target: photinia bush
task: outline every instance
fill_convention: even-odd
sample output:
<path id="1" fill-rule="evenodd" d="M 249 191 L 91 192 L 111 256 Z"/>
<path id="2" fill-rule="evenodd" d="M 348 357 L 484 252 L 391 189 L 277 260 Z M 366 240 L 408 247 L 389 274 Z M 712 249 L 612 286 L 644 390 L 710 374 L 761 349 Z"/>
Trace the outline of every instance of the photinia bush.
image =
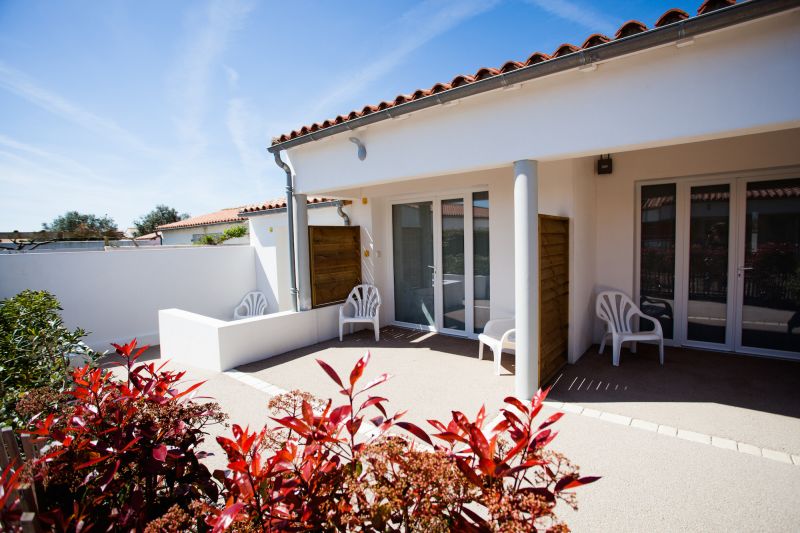
<path id="1" fill-rule="evenodd" d="M 273 418 L 279 429 L 267 428 L 255 431 L 233 425 L 233 438 L 217 437 L 229 460 L 229 471 L 215 473 L 223 482 L 224 507 L 205 505 L 206 522 L 215 532 L 233 528 L 239 531 L 494 531 L 569 530 L 553 513 L 558 500 L 576 506 L 573 489 L 597 480 L 593 477 L 580 477 L 577 468 L 562 456 L 546 449 L 557 434 L 549 428 L 562 416 L 559 412 L 537 425 L 535 421 L 547 393 L 540 391 L 528 403 L 509 396 L 500 421 L 487 430 L 484 408 L 472 420 L 458 411 L 447 424 L 433 420 L 428 421 L 437 431 L 432 436 L 412 423 L 401 420 L 404 411 L 388 416 L 385 406 L 386 398 L 364 394 L 390 377 L 385 374 L 356 389 L 370 358 L 368 353 L 356 363 L 346 384 L 327 363 L 317 360 L 321 367 L 340 388 L 347 401 L 334 408 L 331 400 L 315 408 L 309 398 L 293 393 L 276 401 L 285 416 Z M 394 431 L 395 427 L 412 434 L 416 441 Z"/>
<path id="2" fill-rule="evenodd" d="M 149 522 L 169 512 L 171 517 L 186 512 L 194 501 L 217 501 L 219 487 L 202 461 L 206 454 L 198 450 L 208 424 L 224 422 L 225 417 L 217 404 L 188 401 L 188 395 L 202 383 L 180 390 L 179 383 L 185 373 L 168 371 L 151 363 L 133 366 L 147 347 L 138 348 L 135 338 L 131 343 L 116 347 L 128 371 L 125 383 L 114 379 L 111 373 L 98 368 L 83 367 L 73 370 L 73 387 L 64 393 L 68 400 L 59 401 L 59 411 L 46 411 L 34 420 L 29 433 L 50 441 L 50 450 L 32 465 L 33 477 L 43 488 L 40 495 L 40 520 L 58 531 L 81 531 L 90 527 L 95 531 L 143 531 Z"/>

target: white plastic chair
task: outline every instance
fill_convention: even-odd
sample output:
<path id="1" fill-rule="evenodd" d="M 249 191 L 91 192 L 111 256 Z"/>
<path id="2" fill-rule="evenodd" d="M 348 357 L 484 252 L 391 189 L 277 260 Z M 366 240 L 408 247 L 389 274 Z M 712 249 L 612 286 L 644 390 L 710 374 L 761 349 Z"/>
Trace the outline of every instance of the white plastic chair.
<path id="1" fill-rule="evenodd" d="M 243 298 L 241 302 L 234 310 L 233 318 L 235 320 L 267 314 L 268 304 L 266 297 L 261 291 L 254 291 L 249 293 Z"/>
<path id="2" fill-rule="evenodd" d="M 659 350 L 660 364 L 664 365 L 664 343 L 662 327 L 657 319 L 643 313 L 627 295 L 619 291 L 604 291 L 598 295 L 596 303 L 596 315 L 606 322 L 606 329 L 601 342 L 599 353 L 603 353 L 607 339 L 611 336 L 613 350 L 612 361 L 614 366 L 619 366 L 620 350 L 624 342 L 632 342 L 631 352 L 636 354 L 636 343 L 643 341 L 659 341 Z M 654 329 L 650 331 L 638 332 L 633 331 L 633 318 L 638 316 L 651 321 L 654 325 Z"/>
<path id="3" fill-rule="evenodd" d="M 515 349 L 515 318 L 497 319 L 489 320 L 485 325 L 483 333 L 479 334 L 479 359 L 482 360 L 483 356 L 484 345 L 487 345 L 492 350 L 494 357 L 495 374 L 500 376 L 501 368 L 501 359 L 503 350 L 510 349 Z"/>
<path id="4" fill-rule="evenodd" d="M 343 328 L 344 324 L 351 324 L 350 332 L 352 333 L 352 323 L 371 323 L 373 327 L 376 342 L 379 341 L 379 310 L 381 303 L 379 292 L 377 286 L 366 284 L 362 284 L 353 288 L 349 294 L 345 302 L 339 309 L 339 333 L 340 343 L 343 339 Z M 349 305 L 353 306 L 354 311 L 353 316 L 345 315 L 345 308 Z"/>

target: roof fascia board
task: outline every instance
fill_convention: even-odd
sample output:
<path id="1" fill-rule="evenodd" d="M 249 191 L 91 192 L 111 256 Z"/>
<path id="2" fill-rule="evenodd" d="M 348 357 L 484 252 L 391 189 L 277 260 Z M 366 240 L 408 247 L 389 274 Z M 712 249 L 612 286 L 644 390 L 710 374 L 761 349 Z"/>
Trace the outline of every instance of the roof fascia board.
<path id="1" fill-rule="evenodd" d="M 578 68 L 591 64 L 613 59 L 691 38 L 800 7 L 800 0 L 752 0 L 640 33 L 509 72 L 500 74 L 366 115 L 267 147 L 271 154 L 344 132 L 354 130 L 379 122 L 490 91 Z"/>

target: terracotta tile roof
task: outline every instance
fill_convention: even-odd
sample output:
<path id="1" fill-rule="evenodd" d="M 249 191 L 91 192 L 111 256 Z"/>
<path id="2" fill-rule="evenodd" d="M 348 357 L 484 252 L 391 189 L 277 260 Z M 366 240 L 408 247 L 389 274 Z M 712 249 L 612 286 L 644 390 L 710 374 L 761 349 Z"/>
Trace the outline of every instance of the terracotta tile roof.
<path id="1" fill-rule="evenodd" d="M 647 31 L 647 26 L 640 21 L 630 20 L 621 25 L 612 39 L 602 34 L 594 34 L 588 37 L 580 47 L 567 43 L 562 44 L 550 55 L 535 51 L 525 62 L 508 61 L 499 68 L 482 67 L 473 75 L 466 74 L 457 76 L 448 83 L 438 83 L 427 89 L 419 89 L 408 95 L 399 95 L 394 100 L 380 102 L 376 105 L 368 105 L 359 110 L 354 110 L 349 113 L 301 128 L 272 139 L 272 146 L 373 113 L 409 102 L 437 94 L 490 77 L 563 56 Z M 657 28 L 687 19 L 689 15 L 680 9 L 672 8 L 660 16 L 653 28 Z M 698 16 L 736 4 L 736 0 L 705 0 L 697 10 Z"/>
<path id="2" fill-rule="evenodd" d="M 158 232 L 152 232 L 154 233 L 150 233 L 136 237 L 133 239 L 139 241 L 149 240 L 153 240 L 159 237 L 160 233 Z"/>
<path id="3" fill-rule="evenodd" d="M 239 213 L 247 213 L 248 214 L 277 209 L 281 209 L 286 208 L 286 198 L 280 198 L 257 204 L 250 205 L 239 208 Z M 335 199 L 324 197 L 307 197 L 307 205 L 336 201 Z"/>
<path id="4" fill-rule="evenodd" d="M 800 197 L 800 187 L 796 186 L 792 186 L 778 187 L 773 186 L 767 187 L 750 189 L 745 192 L 748 199 L 775 198 L 796 198 Z M 730 192 L 720 191 L 718 192 L 700 192 L 691 194 L 691 200 L 708 202 L 713 201 L 724 201 L 730 199 Z M 642 209 L 656 209 L 664 206 L 673 205 L 675 202 L 675 195 L 668 195 L 649 198 L 644 201 L 642 205 Z"/>
<path id="5" fill-rule="evenodd" d="M 246 222 L 247 220 L 237 215 L 243 207 L 233 207 L 224 209 L 211 213 L 196 216 L 183 220 L 163 225 L 157 227 L 158 230 L 170 230 L 203 226 L 217 224 L 225 223 Z"/>

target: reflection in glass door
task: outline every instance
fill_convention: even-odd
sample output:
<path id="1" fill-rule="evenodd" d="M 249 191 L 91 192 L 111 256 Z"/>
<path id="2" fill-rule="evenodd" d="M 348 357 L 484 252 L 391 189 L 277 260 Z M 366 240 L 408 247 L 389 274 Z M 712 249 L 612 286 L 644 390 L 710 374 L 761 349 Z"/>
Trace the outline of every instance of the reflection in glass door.
<path id="1" fill-rule="evenodd" d="M 686 337 L 687 341 L 727 345 L 728 285 L 730 212 L 730 183 L 713 185 L 691 186 L 690 191 L 688 250 L 688 294 L 686 310 L 687 318 L 687 326 Z"/>
<path id="2" fill-rule="evenodd" d="M 749 181 L 740 188 L 745 196 L 743 233 L 740 237 L 740 262 L 737 269 L 737 278 L 742 305 L 739 311 L 740 321 L 736 348 L 788 352 L 800 352 L 800 179 L 785 180 Z"/>
<path id="3" fill-rule="evenodd" d="M 465 280 L 465 235 L 464 198 L 441 200 L 442 264 L 442 292 L 443 314 L 443 328 L 461 331 L 466 331 Z"/>
<path id="4" fill-rule="evenodd" d="M 429 201 L 392 205 L 394 292 L 395 321 L 435 328 L 434 294 L 435 270 L 434 254 L 433 203 Z"/>

